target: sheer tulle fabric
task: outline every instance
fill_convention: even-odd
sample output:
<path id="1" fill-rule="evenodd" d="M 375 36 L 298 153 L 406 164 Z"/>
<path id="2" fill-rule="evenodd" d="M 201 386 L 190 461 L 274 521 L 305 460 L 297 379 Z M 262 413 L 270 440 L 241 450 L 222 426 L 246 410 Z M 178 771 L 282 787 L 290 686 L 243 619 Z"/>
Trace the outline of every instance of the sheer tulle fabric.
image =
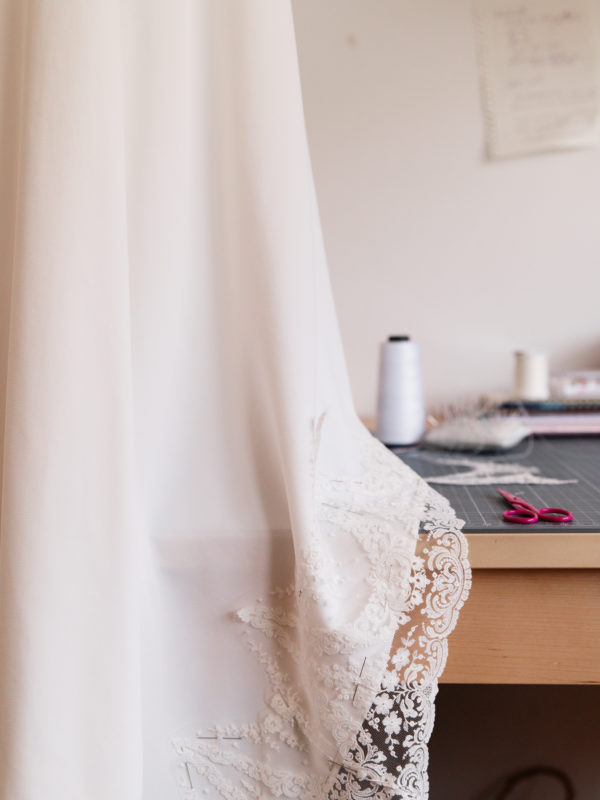
<path id="1" fill-rule="evenodd" d="M 427 752 L 437 680 L 446 658 L 446 640 L 469 588 L 465 541 L 447 503 L 368 434 L 354 415 L 330 292 L 305 135 L 290 5 L 280 0 L 148 1 L 15 1 L 3 4 L 4 86 L 0 110 L 6 145 L 2 157 L 3 373 L 6 388 L 1 557 L 2 599 L 2 796 L 34 800 L 42 796 L 113 800 L 189 798 L 397 798 L 427 798 Z"/>

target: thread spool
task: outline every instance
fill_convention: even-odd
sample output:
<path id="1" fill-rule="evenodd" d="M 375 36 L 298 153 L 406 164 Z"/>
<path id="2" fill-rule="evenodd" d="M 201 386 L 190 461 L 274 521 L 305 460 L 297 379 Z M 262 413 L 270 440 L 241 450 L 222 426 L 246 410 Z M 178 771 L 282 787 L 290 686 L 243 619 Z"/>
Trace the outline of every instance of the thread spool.
<path id="1" fill-rule="evenodd" d="M 390 336 L 388 340 L 381 345 L 377 410 L 376 436 L 384 443 L 390 445 L 405 445 L 414 444 L 423 436 L 425 429 L 425 412 L 421 371 L 418 345 L 407 336 Z"/>
<path id="2" fill-rule="evenodd" d="M 515 399 L 527 401 L 540 401 L 547 400 L 549 396 L 549 371 L 547 354 L 542 352 L 515 351 L 514 391 Z"/>

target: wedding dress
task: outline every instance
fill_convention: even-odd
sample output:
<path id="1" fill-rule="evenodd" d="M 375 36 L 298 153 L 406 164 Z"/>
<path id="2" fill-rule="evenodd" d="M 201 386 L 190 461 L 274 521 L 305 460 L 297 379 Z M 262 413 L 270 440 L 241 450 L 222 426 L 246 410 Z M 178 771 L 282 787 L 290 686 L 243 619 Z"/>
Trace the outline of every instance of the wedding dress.
<path id="1" fill-rule="evenodd" d="M 3 57 L 0 114 L 4 145 L 1 156 L 2 374 L 6 386 L 1 551 L 1 730 L 0 795 L 7 800 L 115 800 L 195 798 L 337 800 L 427 797 L 427 743 L 433 722 L 433 704 L 450 634 L 470 586 L 465 540 L 448 503 L 368 434 L 354 414 L 330 291 L 306 140 L 290 3 L 277 0 L 3 0 L 0 32 Z"/>

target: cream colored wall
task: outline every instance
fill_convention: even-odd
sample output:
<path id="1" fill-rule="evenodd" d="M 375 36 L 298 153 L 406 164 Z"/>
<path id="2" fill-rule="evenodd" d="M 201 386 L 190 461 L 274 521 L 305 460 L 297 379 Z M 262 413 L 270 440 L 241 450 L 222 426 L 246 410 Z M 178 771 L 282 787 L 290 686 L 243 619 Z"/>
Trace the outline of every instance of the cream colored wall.
<path id="1" fill-rule="evenodd" d="M 483 135 L 470 0 L 295 0 L 294 6 L 308 132 L 331 274 L 358 412 L 367 415 L 374 409 L 378 342 L 391 333 L 408 333 L 421 344 L 427 401 L 434 404 L 467 399 L 488 392 L 511 390 L 513 349 L 524 347 L 547 348 L 555 368 L 600 366 L 600 149 L 557 153 L 495 163 L 483 161 Z"/>

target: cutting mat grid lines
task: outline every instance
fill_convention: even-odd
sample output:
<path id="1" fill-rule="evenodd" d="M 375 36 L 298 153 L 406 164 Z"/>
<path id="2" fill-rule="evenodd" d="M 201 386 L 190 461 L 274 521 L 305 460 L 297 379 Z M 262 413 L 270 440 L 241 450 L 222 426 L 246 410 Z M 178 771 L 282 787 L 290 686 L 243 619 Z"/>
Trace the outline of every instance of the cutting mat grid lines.
<path id="1" fill-rule="evenodd" d="M 560 507 L 570 510 L 574 517 L 572 523 L 562 525 L 542 523 L 530 527 L 528 531 L 549 532 L 600 530 L 600 437 L 565 437 L 548 439 L 536 438 L 507 453 L 478 455 L 468 454 L 468 460 L 516 464 L 538 469 L 540 476 L 577 482 L 551 485 L 537 484 L 512 484 L 506 480 L 496 481 L 488 485 L 450 485 L 431 483 L 432 487 L 448 499 L 459 517 L 465 520 L 465 532 L 513 532 L 526 527 L 504 522 L 501 514 L 509 507 L 496 490 L 502 488 L 521 496 L 537 507 Z M 465 455 L 429 449 L 403 450 L 398 448 L 393 451 L 409 466 L 423 477 L 436 477 L 464 472 L 466 467 L 447 463 L 452 458 Z"/>

